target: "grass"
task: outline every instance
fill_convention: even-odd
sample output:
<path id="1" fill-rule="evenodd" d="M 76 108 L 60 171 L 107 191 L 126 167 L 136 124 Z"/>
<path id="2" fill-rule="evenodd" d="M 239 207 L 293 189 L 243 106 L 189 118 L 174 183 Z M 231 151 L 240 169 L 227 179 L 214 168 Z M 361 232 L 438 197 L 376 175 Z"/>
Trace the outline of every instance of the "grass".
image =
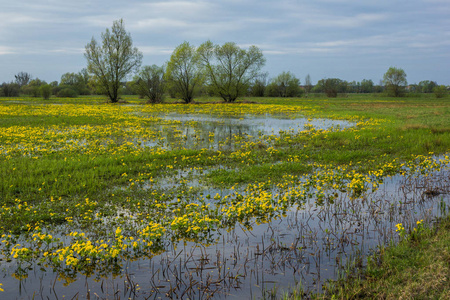
<path id="1" fill-rule="evenodd" d="M 372 185 L 383 180 L 385 176 L 405 172 L 405 166 L 413 172 L 417 169 L 424 174 L 439 167 L 431 156 L 448 152 L 450 145 L 450 102 L 448 98 L 436 99 L 430 97 L 394 99 L 377 95 L 349 95 L 344 98 L 328 99 L 312 94 L 310 98 L 245 98 L 241 103 L 229 104 L 215 103 L 218 99 L 204 98 L 191 105 L 177 104 L 147 105 L 136 97 L 125 97 L 127 104 L 106 104 L 104 98 L 92 97 L 47 100 L 28 98 L 0 98 L 0 232 L 4 239 L 1 248 L 4 257 L 27 261 L 40 261 L 57 269 L 75 271 L 89 275 L 99 267 L 117 262 L 117 257 L 125 259 L 159 252 L 167 241 L 185 240 L 210 243 L 216 230 L 235 226 L 240 223 L 251 228 L 252 221 L 267 222 L 281 216 L 294 205 L 301 206 L 309 197 L 320 202 L 334 194 L 333 189 L 357 198 Z M 326 118 L 353 122 L 354 126 L 343 130 L 308 128 L 299 132 L 289 131 L 278 134 L 252 137 L 233 135 L 223 142 L 233 147 L 214 148 L 207 140 L 215 136 L 201 134 L 202 122 L 189 121 L 189 129 L 193 132 L 191 144 L 187 144 L 188 137 L 178 120 L 164 120 L 161 116 L 169 113 L 188 114 L 212 114 L 220 116 L 236 116 L 276 114 L 288 117 Z M 194 179 L 212 188 L 235 191 L 227 196 L 204 195 L 190 185 Z M 28 240 L 29 246 L 17 246 L 19 240 Z M 281 192 L 272 195 L 271 190 L 275 185 Z M 55 237 L 67 234 L 67 239 L 62 241 Z M 37 233 L 45 243 L 35 241 Z M 82 244 L 83 251 L 73 251 Z"/>
<path id="2" fill-rule="evenodd" d="M 419 225 L 405 236 L 398 244 L 380 248 L 373 256 L 369 257 L 366 269 L 357 268 L 348 272 L 347 276 L 337 281 L 331 282 L 325 285 L 323 294 L 312 294 L 308 295 L 302 294 L 301 289 L 294 291 L 290 296 L 286 295 L 284 299 L 301 299 L 305 298 L 320 299 L 450 299 L 450 216 L 440 219 L 439 225 L 434 228 L 424 228 Z"/>

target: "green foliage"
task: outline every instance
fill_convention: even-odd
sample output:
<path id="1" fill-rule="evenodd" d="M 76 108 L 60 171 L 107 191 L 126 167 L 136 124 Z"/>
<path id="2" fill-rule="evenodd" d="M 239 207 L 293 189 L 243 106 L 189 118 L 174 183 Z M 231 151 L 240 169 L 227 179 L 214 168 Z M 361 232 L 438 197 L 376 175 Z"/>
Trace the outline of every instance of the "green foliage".
<path id="1" fill-rule="evenodd" d="M 52 93 L 52 88 L 49 84 L 45 84 L 45 85 L 40 86 L 40 92 L 43 98 L 45 99 L 49 99 Z"/>
<path id="2" fill-rule="evenodd" d="M 433 93 L 434 88 L 438 86 L 436 82 L 428 80 L 426 80 L 419 82 L 419 84 L 417 86 L 418 92 L 427 93 Z"/>
<path id="3" fill-rule="evenodd" d="M 132 86 L 138 95 L 144 98 L 147 98 L 149 103 L 161 103 L 164 98 L 164 94 L 166 86 L 166 81 L 164 77 L 165 72 L 165 68 L 162 66 L 153 65 L 143 67 L 139 74 L 134 78 Z"/>
<path id="4" fill-rule="evenodd" d="M 185 42 L 175 48 L 172 54 L 167 66 L 165 77 L 169 85 L 169 89 L 174 96 L 179 97 L 186 103 L 190 103 L 193 99 L 196 92 L 200 89 L 204 79 L 204 77 L 201 71 L 199 56 L 195 48 L 187 42 Z"/>
<path id="5" fill-rule="evenodd" d="M 369 80 L 364 79 L 361 81 L 360 88 L 360 92 L 363 93 L 370 93 L 374 92 L 374 85 L 373 81 L 369 79 Z"/>
<path id="6" fill-rule="evenodd" d="M 88 88 L 89 78 L 90 78 L 88 74 L 86 73 L 86 69 L 82 69 L 84 70 L 78 73 L 66 73 L 61 76 L 60 87 L 60 89 L 66 88 L 70 88 L 74 90 L 76 90 L 77 93 L 81 95 L 89 95 L 90 93 L 90 89 Z"/>
<path id="7" fill-rule="evenodd" d="M 19 96 L 20 86 L 16 83 L 12 83 L 14 82 L 8 83 L 4 82 L 0 87 L 1 87 L 0 92 L 0 96 L 9 97 L 15 97 Z"/>
<path id="8" fill-rule="evenodd" d="M 404 70 L 399 68 L 391 67 L 390 67 L 383 77 L 383 82 L 386 87 L 389 96 L 399 97 L 403 95 L 405 91 L 405 87 L 407 84 L 406 78 L 406 74 Z"/>
<path id="9" fill-rule="evenodd" d="M 247 50 L 239 48 L 235 43 L 229 42 L 222 45 L 214 45 L 210 40 L 201 45 L 198 49 L 200 60 L 210 85 L 216 95 L 220 96 L 225 102 L 234 102 L 240 96 L 244 95 L 258 75 L 260 70 L 265 63 L 265 59 L 260 49 L 256 46 L 252 46 Z"/>
<path id="10" fill-rule="evenodd" d="M 137 71 L 141 64 L 143 54 L 137 48 L 133 48 L 131 35 L 125 31 L 123 20 L 118 21 L 114 21 L 111 30 L 107 29 L 102 35 L 102 45 L 100 46 L 94 38 L 86 46 L 86 51 L 85 56 L 88 63 L 87 71 L 94 76 L 93 83 L 100 93 L 106 95 L 113 103 L 119 101 L 119 92 L 123 82 L 132 71 Z"/>
<path id="11" fill-rule="evenodd" d="M 316 86 L 317 87 L 316 91 L 318 91 L 326 93 L 327 97 L 336 98 L 338 93 L 346 93 L 348 84 L 346 81 L 336 78 L 327 78 L 329 79 L 325 79 L 319 80 Z"/>
<path id="12" fill-rule="evenodd" d="M 433 88 L 433 93 L 435 94 L 436 98 L 442 98 L 446 96 L 448 92 L 446 87 L 444 85 L 440 85 Z"/>
<path id="13" fill-rule="evenodd" d="M 267 86 L 267 81 L 268 73 L 265 73 L 258 75 L 255 79 L 249 91 L 250 95 L 254 97 L 262 97 L 265 95 L 265 91 Z"/>
<path id="14" fill-rule="evenodd" d="M 33 97 L 37 97 L 41 96 L 40 88 L 41 86 L 46 84 L 46 82 L 41 80 L 38 78 L 31 80 L 27 85 L 22 87 L 21 89 L 24 94 L 29 95 Z"/>
<path id="15" fill-rule="evenodd" d="M 300 80 L 293 75 L 292 73 L 288 72 L 283 72 L 273 79 L 271 81 L 267 88 L 267 95 L 271 97 L 300 97 L 304 91 L 300 87 Z"/>
<path id="16" fill-rule="evenodd" d="M 77 91 L 69 87 L 68 87 L 61 89 L 57 94 L 58 97 L 69 98 L 74 98 L 78 96 L 78 95 Z"/>

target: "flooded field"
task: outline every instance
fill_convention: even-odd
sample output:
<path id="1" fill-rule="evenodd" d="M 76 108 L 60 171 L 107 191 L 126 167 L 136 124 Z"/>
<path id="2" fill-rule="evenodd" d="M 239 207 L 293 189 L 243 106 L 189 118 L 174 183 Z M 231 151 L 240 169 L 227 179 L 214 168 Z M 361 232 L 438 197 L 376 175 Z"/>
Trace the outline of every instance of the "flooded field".
<path id="1" fill-rule="evenodd" d="M 24 126 L 18 119 L 2 133 L 2 173 L 15 175 L 2 178 L 1 188 L 4 199 L 0 213 L 2 220 L 2 296 L 9 299 L 70 298 L 108 299 L 211 298 L 269 298 L 281 295 L 300 285 L 307 291 L 320 292 L 325 281 L 341 278 L 348 270 L 365 265 L 365 257 L 380 247 L 399 240 L 398 223 L 411 232 L 420 224 L 431 227 L 439 216 L 447 215 L 450 197 L 450 160 L 447 154 L 410 155 L 408 159 L 384 156 L 373 158 L 360 146 L 383 141 L 374 132 L 385 120 L 352 117 L 329 119 L 312 117 L 315 107 L 303 107 L 302 115 L 298 107 L 261 105 L 211 106 L 128 106 L 98 109 L 86 106 L 59 105 L 45 108 L 25 106 L 21 114 L 30 122 L 44 114 L 50 116 L 47 125 Z M 11 106 L 4 106 L 2 112 L 5 116 L 12 111 Z"/>

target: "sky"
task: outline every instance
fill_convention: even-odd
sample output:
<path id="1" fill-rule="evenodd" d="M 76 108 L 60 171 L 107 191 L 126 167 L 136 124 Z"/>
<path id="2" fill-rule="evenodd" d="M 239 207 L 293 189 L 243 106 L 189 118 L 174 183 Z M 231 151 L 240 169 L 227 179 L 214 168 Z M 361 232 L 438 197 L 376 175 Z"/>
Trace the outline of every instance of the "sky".
<path id="1" fill-rule="evenodd" d="M 99 0 L 0 0 L 0 83 L 13 81 L 15 74 L 23 71 L 48 82 L 60 80 L 62 74 L 69 72 L 78 72 L 87 65 L 84 55 L 86 45 L 94 38 L 101 42 L 101 33 L 112 26 L 114 20 L 124 19 L 125 28 L 131 35 L 134 44 L 143 54 L 143 65 L 161 65 L 168 61 L 174 48 L 186 41 L 195 47 L 210 39 L 215 44 L 233 42 L 245 49 L 253 44 L 261 49 L 266 59 L 263 71 L 274 77 L 284 71 L 292 72 L 304 84 L 306 74 L 310 76 L 313 84 L 324 78 L 338 78 L 349 81 L 373 80 L 377 85 L 390 66 L 404 69 L 409 84 L 431 79 L 439 84 L 450 85 L 450 0 L 444 0 L 277 0 L 225 0 L 221 1 L 183 0 L 179 1 Z"/>

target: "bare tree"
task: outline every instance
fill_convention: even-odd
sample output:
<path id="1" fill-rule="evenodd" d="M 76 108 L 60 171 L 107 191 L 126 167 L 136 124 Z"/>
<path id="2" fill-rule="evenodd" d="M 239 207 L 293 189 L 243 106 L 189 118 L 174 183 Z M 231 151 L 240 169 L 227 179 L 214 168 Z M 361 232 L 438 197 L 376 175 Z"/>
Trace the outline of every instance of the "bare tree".
<path id="1" fill-rule="evenodd" d="M 111 32 L 108 28 L 102 35 L 102 45 L 100 46 L 94 38 L 86 46 L 86 51 L 85 56 L 88 63 L 88 72 L 93 75 L 93 80 L 101 93 L 106 95 L 113 103 L 119 101 L 119 90 L 129 74 L 134 71 L 138 70 L 142 61 L 142 53 L 136 47 L 132 48 L 132 42 L 131 35 L 125 31 L 123 20 L 113 21 Z"/>
<path id="2" fill-rule="evenodd" d="M 20 87 L 27 85 L 30 81 L 32 77 L 32 75 L 26 72 L 20 72 L 16 75 L 15 76 L 15 81 L 19 86 Z"/>
<path id="3" fill-rule="evenodd" d="M 307 76 L 305 78 L 305 90 L 306 94 L 309 94 L 311 92 L 312 86 L 311 79 L 309 74 L 307 74 Z"/>

